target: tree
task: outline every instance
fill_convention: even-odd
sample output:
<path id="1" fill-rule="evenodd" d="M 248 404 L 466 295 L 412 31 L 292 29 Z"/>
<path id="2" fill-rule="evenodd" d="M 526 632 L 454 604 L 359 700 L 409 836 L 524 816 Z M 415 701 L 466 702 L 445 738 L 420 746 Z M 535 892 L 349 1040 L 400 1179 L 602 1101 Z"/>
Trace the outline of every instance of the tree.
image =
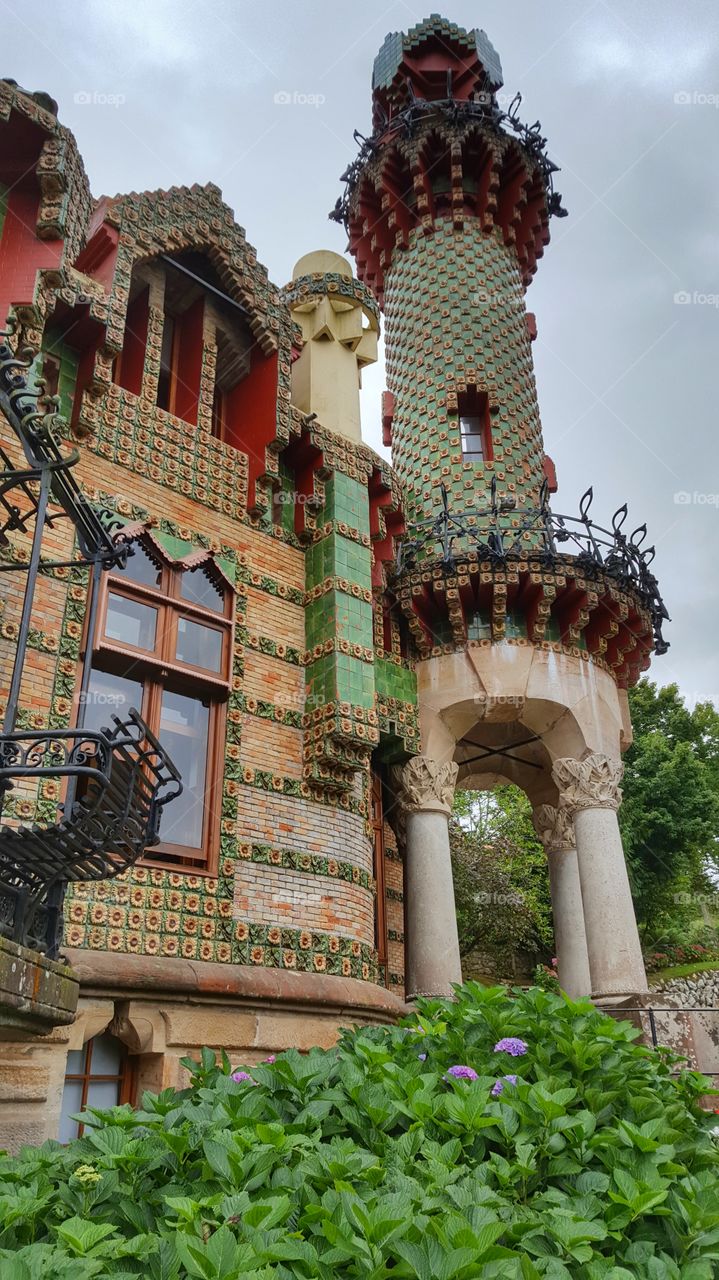
<path id="1" fill-rule="evenodd" d="M 689 711 L 675 684 L 661 689 L 644 679 L 628 694 L 635 739 L 625 756 L 624 797 L 619 816 L 637 916 L 646 945 L 667 937 L 670 941 L 698 912 L 690 906 L 693 895 L 710 892 L 718 868 L 719 840 L 719 715 L 711 703 L 702 703 Z"/>
<path id="2" fill-rule="evenodd" d="M 519 952 L 534 958 L 551 956 L 553 941 L 546 858 L 531 823 L 531 807 L 524 793 L 514 786 L 502 786 L 491 792 L 457 792 L 450 829 L 455 894 L 461 954 L 466 955 L 477 949 L 491 954 L 500 972 L 511 972 L 513 961 Z"/>

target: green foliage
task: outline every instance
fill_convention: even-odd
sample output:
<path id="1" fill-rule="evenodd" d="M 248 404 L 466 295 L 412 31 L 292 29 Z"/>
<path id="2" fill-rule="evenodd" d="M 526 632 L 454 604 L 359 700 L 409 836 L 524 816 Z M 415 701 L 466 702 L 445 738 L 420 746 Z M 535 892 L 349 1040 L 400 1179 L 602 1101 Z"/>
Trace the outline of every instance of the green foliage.
<path id="1" fill-rule="evenodd" d="M 546 857 L 531 822 L 531 807 L 525 794 L 516 786 L 502 786 L 491 792 L 456 792 L 450 835 L 460 948 L 463 956 L 478 948 L 493 955 L 500 971 L 511 972 L 512 958 L 522 951 L 532 957 L 552 955 L 553 940 Z"/>
<path id="2" fill-rule="evenodd" d="M 716 869 L 719 844 L 719 714 L 711 704 L 699 704 L 690 712 L 674 684 L 661 689 L 643 680 L 629 694 L 635 740 L 625 756 L 624 797 L 619 816 L 638 919 L 647 945 L 661 941 L 678 942 L 687 936 L 698 913 L 696 903 L 713 888 L 707 876 Z"/>
<path id="3" fill-rule="evenodd" d="M 252 1069 L 253 1081 L 234 1081 L 226 1058 L 218 1067 L 205 1049 L 189 1090 L 144 1096 L 140 1110 L 121 1107 L 93 1115 L 84 1137 L 64 1147 L 52 1142 L 0 1161 L 0 1273 L 4 1280 L 131 1280 L 293 1280 L 413 1280 L 711 1280 L 719 1271 L 719 1154 L 695 1101 L 708 1083 L 691 1072 L 672 1078 L 673 1057 L 636 1045 L 632 1027 L 615 1022 L 590 1005 L 536 989 L 523 993 L 466 984 L 453 1002 L 421 1001 L 417 1016 L 398 1028 L 366 1028 L 345 1035 L 336 1050 L 288 1053 Z M 493 1046 L 508 1035 L 526 1042 L 528 1052 L 515 1058 Z M 469 1064 L 478 1078 L 454 1080 L 446 1072 L 455 1064 Z"/>

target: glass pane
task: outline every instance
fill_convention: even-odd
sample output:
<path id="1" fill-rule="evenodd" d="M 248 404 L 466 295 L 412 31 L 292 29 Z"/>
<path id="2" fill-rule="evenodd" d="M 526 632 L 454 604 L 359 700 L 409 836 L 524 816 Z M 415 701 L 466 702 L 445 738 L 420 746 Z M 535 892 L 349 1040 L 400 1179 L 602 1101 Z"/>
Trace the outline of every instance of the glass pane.
<path id="1" fill-rule="evenodd" d="M 162 812 L 160 837 L 163 841 L 191 848 L 200 848 L 202 844 L 204 807 L 204 793 L 207 763 L 209 716 L 209 704 L 180 694 L 165 691 L 163 695 L 159 738 L 182 776 L 183 792 Z"/>
<path id="2" fill-rule="evenodd" d="M 121 676 L 92 669 L 89 686 L 86 696 L 84 728 L 92 731 L 111 725 L 111 716 L 116 715 L 121 719 L 125 718 L 130 708 L 142 711 L 143 691 L 143 683 Z"/>
<path id="3" fill-rule="evenodd" d="M 119 1081 L 91 1081 L 88 1087 L 86 1107 L 109 1108 L 118 1105 L 119 1097 Z"/>
<path id="4" fill-rule="evenodd" d="M 462 435 L 473 435 L 481 433 L 481 423 L 479 415 L 462 415 L 460 418 L 460 429 Z"/>
<path id="5" fill-rule="evenodd" d="M 125 597 L 110 593 L 108 599 L 105 632 L 106 637 L 139 648 L 154 650 L 157 619 L 157 610 L 153 607 Z"/>
<path id="6" fill-rule="evenodd" d="M 90 1076 L 103 1075 L 117 1075 L 120 1071 L 122 1048 L 120 1042 L 110 1035 L 104 1034 L 94 1038 L 92 1042 L 92 1053 L 90 1063 Z"/>
<path id="7" fill-rule="evenodd" d="M 78 1123 L 70 1118 L 73 1114 L 79 1113 L 81 1109 L 82 1087 L 82 1081 L 66 1081 L 62 1097 L 58 1140 L 65 1144 L 78 1136 Z"/>
<path id="8" fill-rule="evenodd" d="M 83 1049 L 70 1051 L 67 1054 L 66 1066 L 65 1075 L 78 1075 L 83 1074 L 85 1069 L 86 1045 Z"/>
<path id="9" fill-rule="evenodd" d="M 224 593 L 207 575 L 201 568 L 186 571 L 182 574 L 180 586 L 180 593 L 183 599 L 220 613 L 224 613 Z"/>
<path id="10" fill-rule="evenodd" d="M 222 633 L 218 630 L 204 626 L 185 617 L 180 617 L 178 621 L 176 655 L 178 661 L 216 672 L 220 672 L 222 655 Z"/>
<path id="11" fill-rule="evenodd" d="M 119 576 L 149 587 L 159 587 L 161 580 L 161 571 L 153 561 L 139 542 L 131 543 L 131 550 L 125 568 L 112 570 L 113 576 Z"/>

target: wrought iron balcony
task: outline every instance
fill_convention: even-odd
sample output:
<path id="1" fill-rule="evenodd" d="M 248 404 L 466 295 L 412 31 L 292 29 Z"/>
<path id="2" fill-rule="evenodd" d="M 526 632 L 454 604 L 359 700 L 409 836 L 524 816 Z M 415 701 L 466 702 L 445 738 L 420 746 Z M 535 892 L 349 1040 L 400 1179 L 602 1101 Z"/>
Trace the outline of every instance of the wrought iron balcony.
<path id="1" fill-rule="evenodd" d="M 0 935 L 55 956 L 61 941 L 61 906 L 64 884 L 75 881 L 95 881 L 115 876 L 131 867 L 148 848 L 157 843 L 162 808 L 182 791 L 181 777 L 162 747 L 134 708 L 123 721 L 113 715 L 114 726 L 94 731 L 72 729 L 64 731 L 16 732 L 0 736 L 0 793 L 24 782 L 39 783 L 47 779 L 67 779 L 66 799 L 59 807 L 62 816 L 57 823 L 0 827 Z"/>
<path id="2" fill-rule="evenodd" d="M 629 533 L 623 532 L 629 514 L 626 502 L 614 513 L 609 530 L 594 522 L 589 515 L 594 493 L 590 486 L 580 501 L 579 516 L 564 516 L 550 510 L 548 485 L 544 483 L 537 508 L 516 508 L 515 499 L 497 496 L 496 477 L 492 477 L 490 506 L 451 513 L 446 486 L 441 487 L 442 501 L 437 516 L 411 526 L 400 544 L 395 570 L 396 579 L 439 560 L 448 573 L 453 573 L 469 551 L 499 570 L 528 558 L 551 570 L 571 559 L 587 578 L 610 578 L 621 590 L 633 593 L 652 619 L 655 654 L 664 654 L 670 646 L 662 635 L 662 625 L 670 618 L 650 567 L 656 555 L 654 546 L 645 547 L 647 528 L 644 523 Z"/>

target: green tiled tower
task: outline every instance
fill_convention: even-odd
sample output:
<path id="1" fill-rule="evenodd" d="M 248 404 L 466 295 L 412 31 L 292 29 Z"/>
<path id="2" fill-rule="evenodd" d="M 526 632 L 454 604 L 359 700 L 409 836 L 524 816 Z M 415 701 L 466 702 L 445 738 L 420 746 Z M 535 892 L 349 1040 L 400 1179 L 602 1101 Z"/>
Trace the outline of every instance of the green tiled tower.
<path id="1" fill-rule="evenodd" d="M 360 278 L 374 289 L 385 309 L 388 388 L 384 418 L 387 438 L 391 435 L 394 463 L 405 488 L 409 524 L 436 514 L 443 483 L 453 513 L 488 506 L 494 477 L 497 494 L 513 500 L 518 508 L 537 505 L 543 480 L 553 472 L 545 459 L 531 354 L 533 320 L 525 311 L 524 292 L 548 237 L 548 213 L 561 211 L 551 188 L 551 166 L 544 155 L 542 138 L 499 107 L 495 95 L 503 80 L 498 57 L 483 31 L 466 31 L 434 15 L 406 34 L 388 35 L 375 62 L 373 78 L 373 138 L 349 174 L 343 211 Z"/>

